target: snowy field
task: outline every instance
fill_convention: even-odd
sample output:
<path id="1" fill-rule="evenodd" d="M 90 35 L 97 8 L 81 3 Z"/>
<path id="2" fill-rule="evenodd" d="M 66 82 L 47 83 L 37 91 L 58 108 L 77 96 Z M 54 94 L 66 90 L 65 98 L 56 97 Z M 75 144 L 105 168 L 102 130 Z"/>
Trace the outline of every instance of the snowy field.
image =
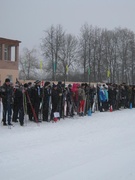
<path id="1" fill-rule="evenodd" d="M 97 112 L 91 115 L 93 116 L 79 117 L 75 117 L 72 119 L 62 119 L 56 123 L 51 123 L 43 122 L 38 125 L 36 123 L 28 122 L 23 128 L 17 123 L 10 129 L 4 126 L 0 125 L 0 180 L 135 180 L 135 109 L 128 109 L 112 112 L 102 112 L 104 113 Z"/>

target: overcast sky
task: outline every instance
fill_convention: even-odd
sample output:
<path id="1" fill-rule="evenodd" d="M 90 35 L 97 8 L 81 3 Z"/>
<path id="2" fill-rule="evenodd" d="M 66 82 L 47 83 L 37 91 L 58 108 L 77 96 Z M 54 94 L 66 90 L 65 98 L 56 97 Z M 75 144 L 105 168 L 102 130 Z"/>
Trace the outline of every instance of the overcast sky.
<path id="1" fill-rule="evenodd" d="M 102 28 L 113 29 L 117 27 L 127 28 L 135 32 L 135 0 L 0 0 L 0 37 L 15 39 L 22 41 L 20 45 L 20 51 L 25 47 L 30 49 L 34 48 L 38 48 L 42 38 L 44 34 L 43 31 L 50 27 L 52 25 L 56 26 L 56 25 L 60 24 L 67 33 L 71 33 L 78 36 L 81 27 L 84 23 L 88 23 L 90 25 L 97 26 Z"/>

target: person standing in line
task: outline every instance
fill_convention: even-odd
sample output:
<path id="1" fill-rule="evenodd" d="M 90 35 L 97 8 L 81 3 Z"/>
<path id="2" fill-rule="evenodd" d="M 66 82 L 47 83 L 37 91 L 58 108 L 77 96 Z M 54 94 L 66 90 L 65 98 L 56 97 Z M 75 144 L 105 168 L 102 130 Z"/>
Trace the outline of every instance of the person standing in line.
<path id="1" fill-rule="evenodd" d="M 85 107 L 85 103 L 86 97 L 85 92 L 84 88 L 85 90 L 85 85 L 83 82 L 80 87 L 78 89 L 78 93 L 79 107 L 79 114 L 80 116 L 84 116 Z"/>
<path id="2" fill-rule="evenodd" d="M 43 97 L 42 101 L 43 101 L 42 107 L 43 105 L 42 109 L 43 121 L 51 122 L 50 121 L 50 117 L 49 119 L 50 115 L 49 113 L 51 113 L 50 110 L 51 106 L 50 108 L 51 104 L 51 86 L 50 82 L 45 82 L 43 89 L 43 96 L 42 99 Z"/>
<path id="3" fill-rule="evenodd" d="M 32 99 L 31 96 L 32 82 L 28 82 L 28 87 L 26 93 L 25 92 L 27 99 L 27 109 L 28 117 L 30 121 L 33 121 L 33 114 L 31 106 Z M 29 95 L 29 101 L 28 99 L 27 95 L 28 97 Z"/>
<path id="4" fill-rule="evenodd" d="M 20 92 L 21 92 L 18 84 L 16 82 L 14 89 L 13 90 L 14 94 L 13 99 L 14 97 L 13 109 L 13 113 L 12 122 L 18 122 L 18 121 L 17 118 L 18 120 L 19 106 L 20 102 L 21 104 L 20 99 Z"/>
<path id="5" fill-rule="evenodd" d="M 39 120 L 39 115 L 40 105 L 42 98 L 42 91 L 40 86 L 41 82 L 40 80 L 36 80 L 34 83 L 36 84 L 31 88 L 31 98 L 34 112 L 35 116 L 34 114 L 34 121 L 37 122 L 41 122 L 41 120 Z"/>
<path id="6" fill-rule="evenodd" d="M 107 98 L 104 90 L 104 86 L 102 85 L 101 84 L 98 94 L 99 92 L 99 97 L 100 107 L 99 105 L 100 109 L 100 113 L 101 112 L 105 111 L 105 104 L 107 100 Z"/>
<path id="7" fill-rule="evenodd" d="M 52 122 L 53 122 L 55 117 L 54 116 L 55 111 L 56 112 L 60 112 L 58 111 L 59 109 L 58 110 L 59 100 L 59 92 L 58 87 L 55 83 L 54 85 L 53 83 L 51 96 L 52 100 L 52 105 L 51 118 Z"/>
<path id="8" fill-rule="evenodd" d="M 73 104 L 74 104 L 73 99 L 73 95 L 72 86 L 73 85 L 69 84 L 67 90 L 67 99 L 68 111 L 68 115 L 71 117 L 73 117 L 74 113 L 74 109 Z"/>
<path id="9" fill-rule="evenodd" d="M 6 77 L 5 82 L 2 86 L 3 92 L 1 94 L 2 101 L 3 107 L 3 117 L 2 122 L 3 120 L 3 125 L 6 126 L 8 121 L 8 125 L 12 125 L 11 122 L 12 107 L 13 101 L 13 88 L 10 84 L 10 80 L 11 79 L 7 78 Z"/>

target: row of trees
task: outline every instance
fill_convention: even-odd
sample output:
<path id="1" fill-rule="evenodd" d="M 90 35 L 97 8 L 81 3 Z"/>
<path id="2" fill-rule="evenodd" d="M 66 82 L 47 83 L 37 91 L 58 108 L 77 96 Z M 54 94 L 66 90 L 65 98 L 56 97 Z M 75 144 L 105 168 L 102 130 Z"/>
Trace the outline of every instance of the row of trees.
<path id="1" fill-rule="evenodd" d="M 43 79 L 52 80 L 60 80 L 92 82 L 103 82 L 107 81 L 114 83 L 120 83 L 124 82 L 130 84 L 134 84 L 135 82 L 134 75 L 135 77 L 135 36 L 134 32 L 128 29 L 116 28 L 112 30 L 103 29 L 98 27 L 93 27 L 92 25 L 84 24 L 80 30 L 80 35 L 76 36 L 66 33 L 61 25 L 57 25 L 55 28 L 53 25 L 48 29 L 44 31 L 44 36 L 41 42 L 41 50 L 43 58 L 40 61 L 35 55 L 36 50 L 31 50 L 25 49 L 24 55 L 20 57 L 20 76 L 27 79 L 35 79 L 35 73 Z"/>

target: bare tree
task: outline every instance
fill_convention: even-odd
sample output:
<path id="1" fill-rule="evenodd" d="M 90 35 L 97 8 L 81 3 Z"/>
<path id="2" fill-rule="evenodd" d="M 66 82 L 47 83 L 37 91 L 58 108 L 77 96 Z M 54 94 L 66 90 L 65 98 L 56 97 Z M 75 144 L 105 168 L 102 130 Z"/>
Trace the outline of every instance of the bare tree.
<path id="1" fill-rule="evenodd" d="M 119 28 L 112 30 L 102 29 L 98 27 L 94 27 L 85 23 L 80 30 L 80 34 L 77 38 L 70 34 L 66 34 L 61 25 L 57 25 L 56 27 L 52 26 L 47 30 L 45 31 L 45 35 L 42 41 L 41 46 L 45 61 L 46 65 L 45 67 L 46 71 L 50 77 L 54 80 L 67 79 L 67 73 L 68 71 L 68 80 L 75 78 L 80 72 L 80 77 L 81 81 L 92 81 L 96 82 L 100 81 L 101 82 L 106 81 L 114 83 L 120 83 L 124 81 L 130 83 L 134 83 L 135 67 L 135 34 L 131 31 L 127 29 L 123 29 Z M 109 79 L 107 74 L 108 70 L 110 72 Z"/>
<path id="2" fill-rule="evenodd" d="M 62 74 L 63 76 L 64 74 L 64 79 L 67 80 L 68 76 L 69 70 L 73 70 L 76 65 L 77 61 L 77 55 L 76 57 L 77 53 L 77 38 L 74 36 L 70 34 L 66 34 L 63 38 L 63 41 L 62 46 L 59 53 L 58 58 L 59 59 L 58 66 L 58 73 Z"/>
<path id="3" fill-rule="evenodd" d="M 49 72 L 51 72 L 52 76 L 52 80 L 56 80 L 57 69 L 58 61 L 58 59 L 59 61 L 58 56 L 62 43 L 64 34 L 65 34 L 61 25 L 57 25 L 56 29 L 53 25 L 49 28 L 49 29 L 45 31 L 45 37 L 42 38 L 41 50 L 42 50 L 44 58 L 45 57 L 47 64 L 47 68 L 45 69 Z"/>
<path id="4" fill-rule="evenodd" d="M 91 54 L 88 54 L 89 51 L 89 53 L 91 52 L 90 47 L 90 40 L 91 36 L 90 33 L 90 29 L 89 25 L 85 23 L 81 28 L 80 30 L 79 45 L 79 52 L 78 50 L 79 55 L 77 56 L 79 56 L 79 60 L 81 68 L 83 68 L 83 80 L 85 81 L 87 78 L 87 73 L 88 65 L 90 69 L 90 57 L 87 56 Z"/>
<path id="5" fill-rule="evenodd" d="M 117 38 L 117 51 L 118 55 L 117 58 L 118 58 L 117 62 L 119 63 L 120 69 L 120 78 L 121 76 L 120 81 L 122 82 L 126 82 L 127 84 L 130 75 L 129 74 L 130 69 L 132 68 L 131 65 L 132 64 L 133 66 L 133 61 L 131 64 L 131 54 L 133 55 L 131 51 L 132 50 L 134 49 L 131 49 L 131 41 L 133 46 L 132 36 L 133 38 L 133 32 L 129 31 L 130 30 L 126 29 L 117 28 L 115 31 L 115 35 Z"/>
<path id="6" fill-rule="evenodd" d="M 91 71 L 91 80 L 96 81 L 108 81 L 114 83 L 120 83 L 124 81 L 127 83 L 133 83 L 134 72 L 135 62 L 135 47 L 134 49 L 135 43 L 134 36 L 135 36 L 133 32 L 127 29 L 123 29 L 119 28 L 112 30 L 102 29 L 97 27 L 93 28 L 94 27 L 87 25 L 89 24 L 84 24 L 81 29 L 81 32 L 79 42 L 79 53 L 78 53 L 80 61 L 81 67 L 83 68 L 84 80 L 88 78 L 86 78 L 87 72 L 87 67 L 90 67 Z M 107 74 L 108 70 L 110 73 L 110 75 L 109 80 Z"/>
<path id="7" fill-rule="evenodd" d="M 37 50 L 35 49 L 30 50 L 26 48 L 24 48 L 23 53 L 20 57 L 19 64 L 19 68 L 20 72 L 19 72 L 21 80 L 22 79 L 27 80 L 31 79 L 35 79 L 36 76 L 35 75 L 36 70 L 39 69 L 39 64 L 37 56 Z"/>
<path id="8" fill-rule="evenodd" d="M 131 53 L 130 54 L 131 59 L 130 70 L 131 76 L 129 76 L 130 78 L 129 84 L 135 84 L 135 77 L 134 79 L 135 73 L 135 35 L 133 32 L 131 35 L 131 39 L 129 47 Z"/>

